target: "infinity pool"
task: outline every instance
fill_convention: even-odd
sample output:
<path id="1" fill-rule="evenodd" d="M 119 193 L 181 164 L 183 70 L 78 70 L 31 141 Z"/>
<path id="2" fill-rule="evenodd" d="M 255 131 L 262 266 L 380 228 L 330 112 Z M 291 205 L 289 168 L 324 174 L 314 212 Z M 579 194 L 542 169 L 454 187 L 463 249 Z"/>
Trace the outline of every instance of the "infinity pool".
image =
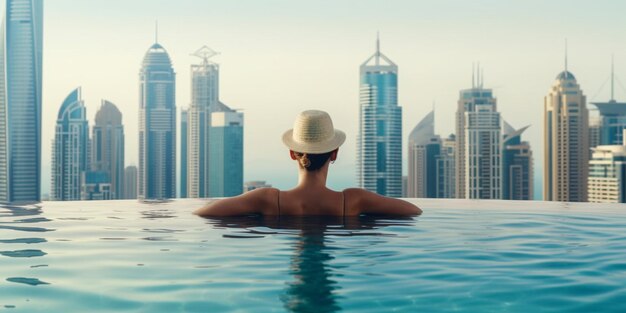
<path id="1" fill-rule="evenodd" d="M 165 203 L 139 203 L 135 201 L 44 203 L 40 206 L 0 208 L 0 310 L 11 312 L 94 312 L 98 311 L 169 312 L 559 312 L 626 312 L 626 206 L 531 202 L 442 200 L 416 201 L 426 211 L 421 217 L 407 219 L 364 217 L 344 220 L 242 217 L 225 219 L 203 219 L 191 214 L 203 201 L 177 200 Z"/>

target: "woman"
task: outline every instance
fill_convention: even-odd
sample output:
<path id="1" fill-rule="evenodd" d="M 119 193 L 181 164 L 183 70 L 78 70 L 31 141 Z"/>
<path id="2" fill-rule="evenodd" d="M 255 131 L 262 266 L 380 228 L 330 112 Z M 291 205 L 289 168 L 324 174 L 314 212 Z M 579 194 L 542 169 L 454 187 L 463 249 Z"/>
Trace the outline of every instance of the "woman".
<path id="1" fill-rule="evenodd" d="M 299 173 L 299 181 L 297 186 L 291 190 L 283 191 L 273 188 L 265 188 L 257 189 L 235 197 L 218 200 L 208 204 L 193 213 L 203 216 L 229 216 L 250 214 L 277 215 L 318 215 L 341 216 L 357 216 L 361 214 L 375 214 L 416 215 L 422 212 L 418 207 L 406 201 L 386 197 L 358 188 L 350 188 L 338 193 L 326 187 L 326 183 L 329 166 L 336 160 L 339 146 L 345 141 L 345 135 L 342 131 L 334 129 L 331 118 L 325 111 L 309 110 L 299 114 L 294 124 L 294 128 L 285 132 L 282 139 L 284 143 L 290 150 L 291 159 L 297 161 Z"/>

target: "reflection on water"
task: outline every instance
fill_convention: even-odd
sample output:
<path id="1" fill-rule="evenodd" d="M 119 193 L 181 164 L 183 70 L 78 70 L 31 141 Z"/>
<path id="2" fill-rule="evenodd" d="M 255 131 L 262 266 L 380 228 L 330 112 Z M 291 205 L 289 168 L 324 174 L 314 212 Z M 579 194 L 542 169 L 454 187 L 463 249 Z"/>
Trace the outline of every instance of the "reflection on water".
<path id="1" fill-rule="evenodd" d="M 382 217 L 285 217 L 248 216 L 250 217 L 233 217 L 208 220 L 217 228 L 226 228 L 244 230 L 239 232 L 223 235 L 229 238 L 258 238 L 267 235 L 291 235 L 293 254 L 291 258 L 289 272 L 292 277 L 280 298 L 286 310 L 290 312 L 314 312 L 327 313 L 340 311 L 338 290 L 341 288 L 334 278 L 336 275 L 330 262 L 334 259 L 333 252 L 339 249 L 329 246 L 332 242 L 331 236 L 395 236 L 392 234 L 376 231 L 388 226 L 414 226 L 415 221 L 411 218 L 389 219 Z"/>
<path id="2" fill-rule="evenodd" d="M 32 237 L 22 238 L 18 236 L 21 232 L 38 233 L 49 232 L 54 231 L 54 229 L 26 226 L 29 224 L 36 224 L 50 222 L 50 219 L 40 216 L 42 212 L 40 205 L 30 205 L 28 206 L 6 206 L 0 207 L 0 230 L 6 230 L 2 234 L 3 239 L 0 240 L 0 244 L 14 244 L 18 245 L 23 244 L 34 245 L 48 242 L 45 238 Z M 20 249 L 12 250 L 0 251 L 0 256 L 14 258 L 35 258 L 44 257 L 47 253 L 39 249 Z M 49 285 L 50 283 L 42 281 L 37 278 L 21 277 L 9 277 L 5 280 L 12 283 L 24 284 L 33 286 L 44 285 Z M 5 238 L 12 235 L 19 237 L 17 238 Z M 43 267 L 48 265 L 39 264 L 36 267 Z M 33 265 L 29 268 L 36 268 Z"/>

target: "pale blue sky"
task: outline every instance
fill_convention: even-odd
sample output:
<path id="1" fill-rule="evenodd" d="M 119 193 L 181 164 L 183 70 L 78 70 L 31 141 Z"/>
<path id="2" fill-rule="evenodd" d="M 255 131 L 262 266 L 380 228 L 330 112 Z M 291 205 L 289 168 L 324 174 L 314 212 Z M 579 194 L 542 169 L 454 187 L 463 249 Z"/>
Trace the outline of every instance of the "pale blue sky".
<path id="1" fill-rule="evenodd" d="M 380 30 L 382 51 L 399 65 L 399 101 L 403 108 L 404 138 L 412 128 L 435 104 L 437 132 L 444 136 L 452 132 L 459 89 L 470 87 L 472 62 L 480 61 L 485 70 L 485 86 L 494 89 L 503 118 L 516 127 L 532 124 L 525 137 L 534 148 L 537 176 L 542 174 L 542 118 L 543 98 L 558 72 L 563 69 L 563 41 L 568 37 L 570 54 L 569 68 L 576 76 L 589 100 L 603 100 L 609 96 L 608 84 L 601 88 L 609 76 L 610 54 L 615 53 L 617 75 L 626 85 L 626 18 L 626 1 L 616 1 L 299 1 L 103 0 L 55 0 L 44 2 L 44 69 L 43 168 L 44 192 L 49 191 L 51 142 L 56 113 L 64 97 L 76 86 L 82 86 L 91 123 L 103 97 L 116 103 L 124 114 L 127 163 L 137 163 L 138 72 L 143 55 L 154 40 L 154 21 L 159 20 L 159 41 L 170 53 L 177 76 L 177 107 L 187 107 L 190 97 L 189 65 L 197 60 L 188 55 L 205 44 L 222 53 L 213 60 L 221 64 L 221 100 L 234 108 L 242 108 L 245 113 L 245 180 L 267 180 L 279 188 L 287 188 L 296 182 L 296 173 L 280 140 L 281 132 L 290 128 L 296 113 L 314 107 L 329 111 L 337 127 L 346 131 L 348 138 L 330 176 L 330 186 L 344 188 L 355 184 L 355 139 L 358 129 L 358 66 L 373 52 L 376 32 Z M 626 100 L 626 91 L 618 86 L 615 96 Z"/>

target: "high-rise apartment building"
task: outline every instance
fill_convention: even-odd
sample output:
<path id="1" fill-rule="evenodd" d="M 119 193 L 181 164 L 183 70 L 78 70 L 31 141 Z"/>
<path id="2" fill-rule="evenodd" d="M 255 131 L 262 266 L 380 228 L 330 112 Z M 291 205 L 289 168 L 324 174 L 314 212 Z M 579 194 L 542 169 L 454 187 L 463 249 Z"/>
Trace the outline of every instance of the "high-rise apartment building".
<path id="1" fill-rule="evenodd" d="M 139 156 L 138 177 L 138 198 L 143 199 L 164 199 L 176 197 L 176 115 L 175 92 L 175 75 L 169 55 L 159 43 L 155 43 L 148 50 L 144 57 L 139 76 L 140 80 Z"/>
<path id="2" fill-rule="evenodd" d="M 626 146 L 622 145 L 606 145 L 600 146 L 593 149 L 592 157 L 589 163 L 588 192 L 588 201 L 602 203 L 626 203 Z"/>
<path id="3" fill-rule="evenodd" d="M 53 142 L 51 194 L 52 200 L 62 201 L 71 200 L 81 200 L 81 191 L 84 180 L 84 173 L 88 168 L 88 144 L 89 140 L 88 129 L 88 123 L 86 117 L 86 110 L 81 95 L 81 89 L 76 87 L 66 98 L 63 102 L 59 111 L 56 123 L 55 136 Z"/>
<path id="4" fill-rule="evenodd" d="M 484 89 L 480 71 L 477 71 L 476 78 L 471 89 L 461 90 L 456 115 L 456 169 L 457 173 L 456 180 L 456 194 L 457 198 L 476 199 L 500 199 L 502 194 L 501 169 L 501 121 L 500 114 L 497 110 L 497 102 L 491 89 Z"/>
<path id="5" fill-rule="evenodd" d="M 614 66 L 612 61 L 611 74 L 611 93 L 610 100 L 606 102 L 597 102 L 591 103 L 597 107 L 600 115 L 599 119 L 596 123 L 590 124 L 590 130 L 597 127 L 591 127 L 597 125 L 598 131 L 598 137 L 599 145 L 621 145 L 624 143 L 623 130 L 626 129 L 626 103 L 616 101 L 614 95 L 614 87 L 615 83 Z M 589 147 L 596 147 L 593 144 Z M 592 144 L 594 141 L 592 138 L 591 140 Z M 592 130 L 592 136 L 594 133 Z"/>
<path id="6" fill-rule="evenodd" d="M 83 200 L 109 200 L 113 199 L 112 190 L 111 179 L 108 172 L 104 171 L 85 171 L 83 174 L 83 180 L 81 198 Z"/>
<path id="7" fill-rule="evenodd" d="M 533 166 L 532 151 L 528 142 L 521 140 L 521 134 L 530 126 L 515 130 L 511 127 L 505 127 L 505 133 L 502 140 L 502 199 L 511 200 L 533 200 Z"/>
<path id="8" fill-rule="evenodd" d="M 209 197 L 226 197 L 235 196 L 243 193 L 243 113 L 233 110 L 222 104 L 220 108 L 211 114 L 211 122 L 209 146 L 210 153 L 209 158 L 210 162 L 209 167 Z"/>
<path id="9" fill-rule="evenodd" d="M 188 110 L 184 109 L 181 112 L 180 138 L 181 141 L 180 156 L 181 159 L 180 164 L 180 198 L 187 198 L 188 196 L 187 184 L 188 162 Z"/>
<path id="10" fill-rule="evenodd" d="M 376 52 L 360 66 L 360 96 L 359 131 L 357 139 L 357 182 L 359 187 L 385 196 L 402 197 L 402 109 L 398 104 L 398 66 L 380 52 L 380 45 L 377 39 Z"/>
<path id="11" fill-rule="evenodd" d="M 544 166 L 543 189 L 543 199 L 547 201 L 559 201 L 582 202 L 587 201 L 587 189 L 589 157 L 589 146 L 588 111 L 586 107 L 586 98 L 572 73 L 567 70 L 567 60 L 565 70 L 557 75 L 556 79 L 544 100 Z"/>
<path id="12" fill-rule="evenodd" d="M 219 65 L 209 59 L 218 53 L 204 45 L 193 54 L 202 60 L 200 64 L 195 64 L 191 66 L 191 80 L 192 84 L 191 93 L 191 103 L 187 113 L 187 159 L 186 163 L 187 167 L 186 179 L 185 183 L 187 192 L 189 198 L 208 197 L 210 193 L 210 168 L 209 170 L 211 115 L 219 105 Z"/>
<path id="13" fill-rule="evenodd" d="M 42 91 L 42 66 L 43 0 L 5 0 L 5 13 L 0 30 L 0 203 L 22 203 L 39 202 L 41 189 L 41 147 Z"/>
<path id="14" fill-rule="evenodd" d="M 92 136 L 90 148 L 91 152 L 91 170 L 97 172 L 103 172 L 107 175 L 98 174 L 100 175 L 92 174 L 87 176 L 101 184 L 102 177 L 108 177 L 110 185 L 110 199 L 123 199 L 124 170 L 125 166 L 124 161 L 125 152 L 124 147 L 124 128 L 122 122 L 122 115 L 118 108 L 112 103 L 106 100 L 102 100 L 101 106 L 95 117 L 95 123 L 92 129 Z"/>
<path id="15" fill-rule="evenodd" d="M 408 139 L 408 167 L 407 190 L 407 197 L 412 198 L 437 198 L 437 158 L 441 153 L 441 138 L 435 134 L 434 126 L 434 111 L 430 111 L 414 128 L 411 132 Z"/>
<path id="16" fill-rule="evenodd" d="M 455 165 L 456 149 L 456 136 L 452 134 L 447 138 L 443 139 L 441 145 L 440 153 L 436 158 L 436 188 L 437 198 L 456 198 L 456 169 Z"/>
<path id="17" fill-rule="evenodd" d="M 189 198 L 206 197 L 223 197 L 239 195 L 243 192 L 243 113 L 231 109 L 219 100 L 219 65 L 209 59 L 218 53 L 204 45 L 193 54 L 202 60 L 200 64 L 191 65 L 192 97 L 191 104 L 186 114 L 186 148 L 184 152 L 186 172 L 181 183 L 185 185 L 183 189 Z"/>
<path id="18" fill-rule="evenodd" d="M 124 188 L 123 199 L 137 199 L 137 186 L 138 170 L 136 166 L 130 165 L 125 168 L 124 175 Z"/>

